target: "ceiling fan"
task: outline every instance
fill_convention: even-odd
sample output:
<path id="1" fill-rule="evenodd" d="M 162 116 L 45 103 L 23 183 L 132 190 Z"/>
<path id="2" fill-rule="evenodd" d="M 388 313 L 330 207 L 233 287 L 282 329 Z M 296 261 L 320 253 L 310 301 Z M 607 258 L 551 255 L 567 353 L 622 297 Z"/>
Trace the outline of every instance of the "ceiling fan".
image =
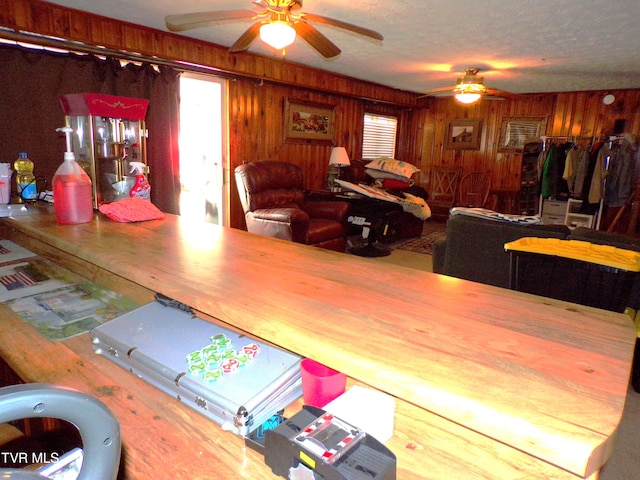
<path id="1" fill-rule="evenodd" d="M 261 11 L 257 12 L 252 10 L 231 10 L 209 11 L 166 16 L 165 21 L 168 29 L 175 32 L 211 26 L 219 22 L 227 21 L 256 20 L 235 42 L 229 49 L 230 52 L 237 52 L 246 51 L 258 36 L 266 43 L 279 51 L 292 44 L 297 34 L 325 58 L 332 58 L 340 54 L 341 50 L 324 35 L 313 26 L 312 22 L 331 25 L 378 40 L 383 40 L 383 36 L 375 31 L 331 18 L 300 11 L 302 4 L 302 0 L 255 0 L 251 2 Z"/>
<path id="2" fill-rule="evenodd" d="M 493 100 L 504 100 L 507 98 L 514 98 L 516 95 L 506 91 L 492 88 L 486 87 L 484 83 L 484 77 L 478 75 L 481 69 L 475 68 L 466 68 L 464 76 L 458 77 L 456 86 L 433 89 L 425 92 L 425 96 L 453 95 L 456 101 L 465 104 L 472 104 L 482 99 Z"/>

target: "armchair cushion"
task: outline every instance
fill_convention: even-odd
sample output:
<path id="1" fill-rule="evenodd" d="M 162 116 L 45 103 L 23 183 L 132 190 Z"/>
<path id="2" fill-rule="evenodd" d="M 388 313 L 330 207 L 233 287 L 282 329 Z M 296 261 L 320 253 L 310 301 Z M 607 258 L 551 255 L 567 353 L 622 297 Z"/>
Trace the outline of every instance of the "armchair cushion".
<path id="1" fill-rule="evenodd" d="M 282 207 L 280 208 L 268 208 L 258 209 L 252 212 L 252 215 L 254 219 L 258 220 L 289 223 L 302 225 L 306 227 L 309 222 L 309 214 L 297 207 Z"/>
<path id="2" fill-rule="evenodd" d="M 309 201 L 301 204 L 301 209 L 305 211 L 310 217 L 321 218 L 336 221 L 344 224 L 347 222 L 350 205 L 346 202 L 324 201 Z"/>
<path id="3" fill-rule="evenodd" d="M 250 202 L 249 209 L 254 211 L 260 209 L 269 208 L 274 206 L 283 207 L 287 207 L 288 206 L 298 208 L 298 205 L 304 201 L 304 192 L 300 189 L 274 189 L 259 191 L 257 191 L 250 196 Z"/>
<path id="4" fill-rule="evenodd" d="M 303 243 L 310 245 L 316 245 L 321 244 L 327 240 L 341 238 L 345 233 L 345 229 L 342 223 L 331 220 L 320 218 L 312 218 L 306 231 L 306 236 L 304 239 Z"/>

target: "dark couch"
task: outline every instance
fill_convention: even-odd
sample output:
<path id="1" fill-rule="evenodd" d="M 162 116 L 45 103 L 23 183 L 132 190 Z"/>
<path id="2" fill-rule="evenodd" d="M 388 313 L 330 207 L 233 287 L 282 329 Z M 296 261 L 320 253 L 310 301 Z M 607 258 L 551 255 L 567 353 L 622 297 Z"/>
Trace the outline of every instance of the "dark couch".
<path id="1" fill-rule="evenodd" d="M 452 215 L 447 222 L 446 237 L 436 241 L 433 247 L 433 272 L 447 275 L 509 289 L 510 255 L 504 249 L 504 244 L 525 237 L 533 237 L 567 239 L 571 232 L 568 227 L 561 225 L 521 225 L 484 219 L 465 215 Z"/>
<path id="2" fill-rule="evenodd" d="M 594 244 L 614 246 L 618 248 L 640 252 L 640 238 L 579 227 L 572 231 L 564 225 L 521 225 L 484 219 L 465 215 L 452 215 L 447 222 L 446 237 L 436 240 L 433 249 L 433 272 L 506 288 L 509 288 L 510 254 L 504 250 L 504 244 L 525 237 L 553 238 L 586 241 Z M 627 306 L 640 310 L 640 273 L 633 285 Z"/>

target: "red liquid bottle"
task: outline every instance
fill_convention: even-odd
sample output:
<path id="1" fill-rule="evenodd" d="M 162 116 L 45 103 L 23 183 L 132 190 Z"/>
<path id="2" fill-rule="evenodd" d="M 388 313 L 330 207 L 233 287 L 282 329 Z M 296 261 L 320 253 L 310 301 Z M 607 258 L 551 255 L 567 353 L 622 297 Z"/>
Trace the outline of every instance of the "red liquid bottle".
<path id="1" fill-rule="evenodd" d="M 53 196 L 56 221 L 61 224 L 73 224 L 86 223 L 93 220 L 92 186 L 90 178 L 75 160 L 75 155 L 70 149 L 70 138 L 71 128 L 65 127 L 57 130 L 64 131 L 67 136 L 67 150 L 64 155 L 64 161 L 57 170 L 53 178 Z"/>

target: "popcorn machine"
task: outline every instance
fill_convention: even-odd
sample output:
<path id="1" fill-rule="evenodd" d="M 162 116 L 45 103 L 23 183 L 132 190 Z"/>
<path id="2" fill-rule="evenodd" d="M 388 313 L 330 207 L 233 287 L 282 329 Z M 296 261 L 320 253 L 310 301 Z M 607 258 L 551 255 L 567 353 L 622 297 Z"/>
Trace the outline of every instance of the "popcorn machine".
<path id="1" fill-rule="evenodd" d="M 59 100 L 65 116 L 66 125 L 73 129 L 72 146 L 77 161 L 91 178 L 92 184 L 93 207 L 128 197 L 131 189 L 135 183 L 135 175 L 131 173 L 131 163 L 138 162 L 146 163 L 146 144 L 147 132 L 145 128 L 145 118 L 149 101 L 144 99 L 89 93 L 62 95 Z"/>

